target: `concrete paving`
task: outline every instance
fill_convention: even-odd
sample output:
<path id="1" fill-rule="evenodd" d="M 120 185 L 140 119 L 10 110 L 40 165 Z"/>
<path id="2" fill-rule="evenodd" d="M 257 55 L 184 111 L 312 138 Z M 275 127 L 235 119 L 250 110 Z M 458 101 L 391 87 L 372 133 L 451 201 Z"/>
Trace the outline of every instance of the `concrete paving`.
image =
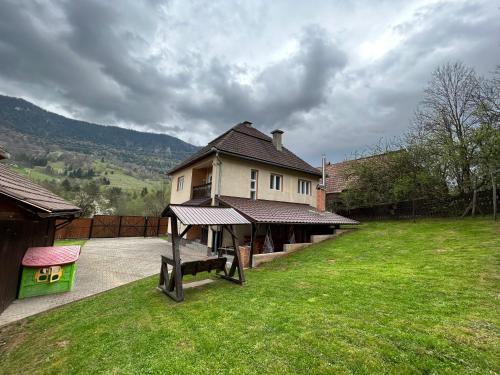
<path id="1" fill-rule="evenodd" d="M 114 288 L 152 275 L 159 274 L 160 270 L 160 255 L 171 255 L 171 244 L 159 238 L 114 238 L 112 239 L 90 239 L 83 247 L 77 265 L 76 280 L 72 291 L 63 293 L 16 300 L 0 315 L 0 326 L 10 323 L 35 314 Z M 200 254 L 193 249 L 181 247 L 181 256 L 182 260 L 191 260 L 200 259 Z"/>

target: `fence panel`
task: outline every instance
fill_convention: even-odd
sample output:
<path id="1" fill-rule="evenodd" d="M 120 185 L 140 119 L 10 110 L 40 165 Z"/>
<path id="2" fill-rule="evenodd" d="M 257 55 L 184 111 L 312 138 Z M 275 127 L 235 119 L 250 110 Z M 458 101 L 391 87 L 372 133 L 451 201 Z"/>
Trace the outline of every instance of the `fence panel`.
<path id="1" fill-rule="evenodd" d="M 123 216 L 101 215 L 95 215 L 94 218 L 79 218 L 74 220 L 67 224 L 65 220 L 57 220 L 56 225 L 62 226 L 56 230 L 55 239 L 76 239 L 99 238 L 130 237 L 151 237 L 165 235 L 168 229 L 168 218 L 147 217 L 139 216 Z"/>
<path id="2" fill-rule="evenodd" d="M 120 216 L 96 215 L 93 218 L 93 222 L 91 234 L 90 238 L 109 238 L 118 237 L 119 233 L 119 228 Z"/>
<path id="3" fill-rule="evenodd" d="M 145 225 L 147 218 L 140 216 L 121 216 L 121 223 L 119 233 L 119 237 L 139 237 L 144 236 L 145 232 Z"/>
<path id="4" fill-rule="evenodd" d="M 72 221 L 67 225 L 64 226 L 57 229 L 55 235 L 55 239 L 82 239 L 90 237 L 90 233 L 92 222 L 92 218 L 80 218 Z M 64 225 L 65 220 L 57 220 L 55 225 Z"/>

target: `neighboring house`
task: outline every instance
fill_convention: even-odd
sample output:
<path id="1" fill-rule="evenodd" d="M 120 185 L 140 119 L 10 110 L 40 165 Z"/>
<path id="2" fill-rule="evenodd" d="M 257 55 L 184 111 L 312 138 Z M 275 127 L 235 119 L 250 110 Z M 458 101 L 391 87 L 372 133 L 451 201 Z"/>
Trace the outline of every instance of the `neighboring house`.
<path id="1" fill-rule="evenodd" d="M 349 160 L 337 163 L 326 162 L 325 166 L 326 182 L 325 186 L 326 198 L 326 209 L 329 211 L 334 212 L 339 209 L 345 209 L 345 205 L 342 199 L 342 193 L 346 191 L 349 187 L 349 184 L 356 181 L 355 171 L 352 167 L 357 163 L 363 162 L 365 160 L 373 160 L 382 162 L 386 159 L 388 155 L 397 153 L 402 151 L 392 151 L 384 153 L 365 157 L 361 157 L 357 159 Z M 321 171 L 322 167 L 318 167 L 317 170 Z"/>
<path id="2" fill-rule="evenodd" d="M 325 186 L 326 200 L 326 208 L 330 211 L 335 211 L 337 208 L 342 207 L 342 201 L 341 194 L 348 188 L 348 180 L 347 176 L 349 172 L 349 169 L 356 160 L 350 160 L 332 164 L 329 162 L 325 164 L 326 182 Z M 317 169 L 321 171 L 321 168 Z"/>
<path id="3" fill-rule="evenodd" d="M 56 219 L 71 219 L 80 215 L 81 209 L 77 207 L 31 181 L 25 177 L 14 172 L 5 165 L 0 163 L 0 313 L 16 298 L 21 268 L 21 261 L 27 249 L 34 246 L 49 246 L 53 245 L 56 226 Z M 8 158 L 8 153 L 0 147 L 0 160 Z"/>
<path id="4" fill-rule="evenodd" d="M 194 205 L 208 205 L 233 207 L 249 220 L 253 224 L 236 229 L 240 244 L 254 243 L 255 254 L 262 251 L 265 235 L 273 239 L 274 251 L 282 251 L 283 244 L 293 242 L 308 242 L 311 234 L 328 234 L 333 232 L 333 228 L 341 224 L 356 224 L 357 222 L 325 211 L 325 193 L 320 181 L 322 173 L 307 163 L 283 146 L 282 137 L 284 131 L 276 130 L 272 132 L 272 138 L 255 129 L 250 122 L 243 122 L 230 129 L 193 155 L 168 172 L 172 179 L 171 204 Z M 213 232 L 211 227 L 188 231 L 187 239 L 195 240 L 207 245 L 210 252 L 226 242 L 219 232 Z"/>

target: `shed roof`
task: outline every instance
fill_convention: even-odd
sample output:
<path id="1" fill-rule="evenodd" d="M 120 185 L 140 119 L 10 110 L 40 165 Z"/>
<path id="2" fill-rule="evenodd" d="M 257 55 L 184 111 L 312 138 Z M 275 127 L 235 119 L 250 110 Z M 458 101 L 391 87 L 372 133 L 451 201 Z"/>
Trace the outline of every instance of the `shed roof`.
<path id="1" fill-rule="evenodd" d="M 217 199 L 222 203 L 234 208 L 252 221 L 259 223 L 307 224 L 326 224 L 330 225 L 337 224 L 359 224 L 359 222 L 331 212 L 322 212 L 309 205 L 305 204 L 292 203 L 286 202 L 244 198 L 236 197 L 222 196 Z"/>
<path id="2" fill-rule="evenodd" d="M 222 225 L 245 224 L 250 224 L 250 222 L 233 208 L 213 207 L 188 206 L 180 205 L 169 205 L 164 211 L 162 215 L 167 216 L 172 213 L 185 225 Z"/>
<path id="3" fill-rule="evenodd" d="M 9 169 L 6 165 L 0 163 L 0 195 L 7 196 L 19 202 L 29 206 L 49 216 L 68 215 L 77 215 L 81 212 L 80 208 L 66 201 L 62 198 L 46 189 L 36 184 L 27 178 Z"/>
<path id="4" fill-rule="evenodd" d="M 282 167 L 305 172 L 321 177 L 321 172 L 300 158 L 285 147 L 280 151 L 275 147 L 271 138 L 252 126 L 251 122 L 243 122 L 236 125 L 220 136 L 211 141 L 210 143 L 169 171 L 168 173 L 171 174 L 215 152 L 253 160 Z"/>
<path id="5" fill-rule="evenodd" d="M 22 265 L 28 267 L 45 267 L 59 265 L 63 265 L 75 262 L 78 258 L 80 254 L 80 246 L 74 245 L 70 246 L 37 247 L 32 247 L 28 249 L 23 258 Z"/>

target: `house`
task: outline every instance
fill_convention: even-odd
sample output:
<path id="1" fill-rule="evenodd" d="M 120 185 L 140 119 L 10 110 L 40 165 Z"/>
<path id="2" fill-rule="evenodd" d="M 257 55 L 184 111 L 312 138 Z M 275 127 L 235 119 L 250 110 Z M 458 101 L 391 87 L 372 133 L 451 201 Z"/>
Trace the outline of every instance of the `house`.
<path id="1" fill-rule="evenodd" d="M 240 245 L 252 245 L 252 253 L 269 252 L 272 239 L 272 251 L 282 251 L 284 244 L 295 242 L 308 242 L 312 234 L 330 234 L 341 224 L 356 224 L 356 221 L 325 211 L 325 194 L 324 187 L 320 185 L 322 173 L 287 149 L 283 144 L 283 130 L 273 130 L 271 137 L 261 132 L 246 121 L 238 124 L 210 142 L 196 153 L 168 172 L 172 182 L 170 203 L 194 206 L 219 206 L 232 207 L 250 221 L 252 225 L 240 226 L 236 229 Z M 226 245 L 226 238 L 215 228 L 205 227 L 187 232 L 186 239 L 206 244 L 210 253 L 222 245 Z"/>
<path id="2" fill-rule="evenodd" d="M 326 181 L 325 186 L 326 200 L 326 210 L 333 212 L 340 210 L 345 209 L 345 204 L 342 198 L 342 193 L 346 191 L 349 187 L 349 184 L 356 181 L 355 169 L 356 163 L 361 163 L 366 160 L 383 163 L 392 155 L 396 155 L 402 151 L 389 151 L 384 153 L 344 161 L 337 163 L 333 163 L 329 162 L 325 163 L 325 167 Z M 318 171 L 322 170 L 322 167 L 317 167 Z"/>
<path id="3" fill-rule="evenodd" d="M 326 181 L 325 186 L 325 190 L 326 196 L 325 201 L 327 210 L 332 212 L 343 206 L 341 195 L 348 187 L 349 178 L 348 177 L 349 170 L 355 160 L 350 160 L 337 163 L 333 163 L 329 162 L 325 164 Z M 318 170 L 322 169 L 318 166 Z"/>
<path id="4" fill-rule="evenodd" d="M 26 178 L 14 172 L 5 165 L 0 162 L 0 313 L 16 298 L 18 289 L 22 258 L 29 247 L 40 246 L 49 246 L 53 245 L 56 226 L 56 219 L 63 219 L 70 220 L 80 215 L 81 209 L 63 200 L 63 199 Z M 8 158 L 8 153 L 0 147 L 0 160 Z"/>

